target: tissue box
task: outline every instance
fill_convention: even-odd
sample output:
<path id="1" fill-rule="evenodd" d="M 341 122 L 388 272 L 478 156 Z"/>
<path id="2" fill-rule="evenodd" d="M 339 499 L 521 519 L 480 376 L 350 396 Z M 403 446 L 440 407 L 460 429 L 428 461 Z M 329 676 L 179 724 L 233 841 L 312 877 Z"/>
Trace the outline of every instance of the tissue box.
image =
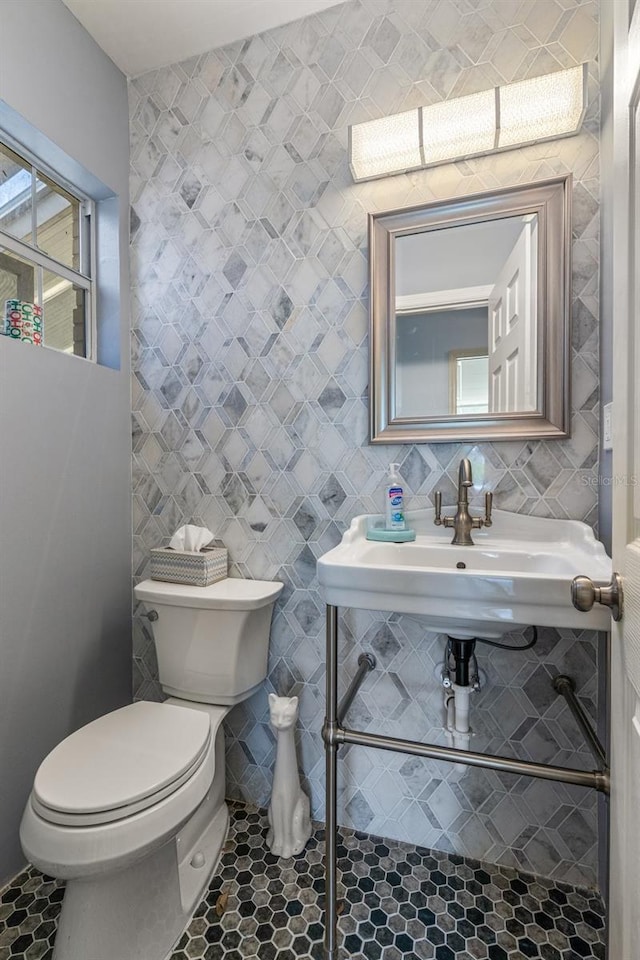
<path id="1" fill-rule="evenodd" d="M 228 573 L 228 556 L 226 548 L 211 547 L 198 552 L 191 552 L 179 551 L 168 548 L 151 548 L 151 579 L 166 581 L 204 587 L 227 577 Z"/>

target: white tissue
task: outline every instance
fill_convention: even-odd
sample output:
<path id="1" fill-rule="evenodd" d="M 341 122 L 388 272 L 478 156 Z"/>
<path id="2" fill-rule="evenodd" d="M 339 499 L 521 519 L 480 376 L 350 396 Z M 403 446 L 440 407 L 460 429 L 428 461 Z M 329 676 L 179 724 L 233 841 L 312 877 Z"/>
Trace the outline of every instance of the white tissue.
<path id="1" fill-rule="evenodd" d="M 174 534 L 170 542 L 170 548 L 176 550 L 187 552 L 198 552 L 213 539 L 213 535 L 211 531 L 206 528 L 190 524 L 186 524 L 179 528 Z"/>

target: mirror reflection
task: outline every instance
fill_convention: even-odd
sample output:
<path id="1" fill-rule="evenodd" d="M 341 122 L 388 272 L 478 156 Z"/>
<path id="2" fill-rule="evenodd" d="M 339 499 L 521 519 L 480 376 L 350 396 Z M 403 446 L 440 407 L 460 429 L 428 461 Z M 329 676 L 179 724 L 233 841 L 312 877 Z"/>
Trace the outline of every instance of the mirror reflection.
<path id="1" fill-rule="evenodd" d="M 539 410 L 537 352 L 538 334 L 538 216 L 534 213 L 419 231 L 395 237 L 395 312 L 391 337 L 395 352 L 394 416 L 399 418 L 450 417 L 470 417 L 490 414 L 527 413 Z"/>
<path id="2" fill-rule="evenodd" d="M 571 224 L 571 176 L 566 176 L 369 215 L 370 301 L 370 373 L 369 396 L 370 439 L 372 443 L 406 443 L 555 438 L 569 435 Z"/>

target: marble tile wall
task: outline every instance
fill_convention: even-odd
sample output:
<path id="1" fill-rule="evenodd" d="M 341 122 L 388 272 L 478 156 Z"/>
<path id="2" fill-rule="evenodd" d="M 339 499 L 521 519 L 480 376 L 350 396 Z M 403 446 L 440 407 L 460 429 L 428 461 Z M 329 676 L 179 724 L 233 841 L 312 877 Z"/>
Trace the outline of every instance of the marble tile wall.
<path id="1" fill-rule="evenodd" d="M 286 586 L 274 617 L 267 689 L 301 696 L 300 758 L 315 817 L 323 816 L 324 611 L 315 576 L 315 559 L 338 542 L 353 515 L 380 510 L 379 495 L 389 460 L 400 462 L 409 508 L 425 504 L 436 487 L 450 492 L 461 455 L 484 460 L 486 484 L 503 510 L 596 522 L 598 454 L 598 148 L 599 112 L 597 3 L 588 0 L 350 0 L 342 5 L 179 64 L 143 75 L 130 84 L 132 172 L 134 574 L 147 576 L 149 552 L 185 521 L 206 524 L 228 548 L 234 576 L 281 579 Z M 572 398 L 572 437 L 564 441 L 370 447 L 367 432 L 367 213 L 568 173 L 574 174 Z M 595 798 L 586 791 L 353 748 L 344 751 L 340 785 L 340 823 L 384 836 L 490 860 L 578 883 L 595 883 L 597 838 Z M 347 125 L 580 63 L 589 61 L 589 104 L 584 128 L 577 137 L 368 183 L 353 184 L 347 168 Z M 550 692 L 549 677 L 562 670 L 575 675 L 583 702 L 596 715 L 597 635 L 546 630 L 536 649 L 523 653 L 478 649 L 485 684 L 473 703 L 474 748 L 588 767 L 589 758 L 567 711 Z M 445 638 L 426 631 L 418 618 L 347 611 L 342 619 L 342 683 L 346 687 L 361 649 L 374 649 L 380 664 L 353 705 L 354 721 L 380 732 L 426 739 L 442 738 L 442 694 L 438 678 Z M 229 794 L 262 805 L 268 801 L 275 746 L 264 691 L 233 711 L 227 725 Z M 136 618 L 134 656 L 135 696 L 160 698 L 150 629 Z"/>

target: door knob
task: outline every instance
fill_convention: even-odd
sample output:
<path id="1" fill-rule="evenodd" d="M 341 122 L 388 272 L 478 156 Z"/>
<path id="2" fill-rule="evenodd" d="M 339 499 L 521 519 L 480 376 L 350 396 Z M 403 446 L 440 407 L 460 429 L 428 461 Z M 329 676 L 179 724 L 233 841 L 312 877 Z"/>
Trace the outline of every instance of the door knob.
<path id="1" fill-rule="evenodd" d="M 613 572 L 611 581 L 608 585 L 600 587 L 595 586 L 592 580 L 586 576 L 576 576 L 573 580 L 571 586 L 571 596 L 574 607 L 582 612 L 589 612 L 596 602 L 611 608 L 611 614 L 614 621 L 618 621 L 622 618 L 623 600 L 622 580 L 618 573 Z"/>

